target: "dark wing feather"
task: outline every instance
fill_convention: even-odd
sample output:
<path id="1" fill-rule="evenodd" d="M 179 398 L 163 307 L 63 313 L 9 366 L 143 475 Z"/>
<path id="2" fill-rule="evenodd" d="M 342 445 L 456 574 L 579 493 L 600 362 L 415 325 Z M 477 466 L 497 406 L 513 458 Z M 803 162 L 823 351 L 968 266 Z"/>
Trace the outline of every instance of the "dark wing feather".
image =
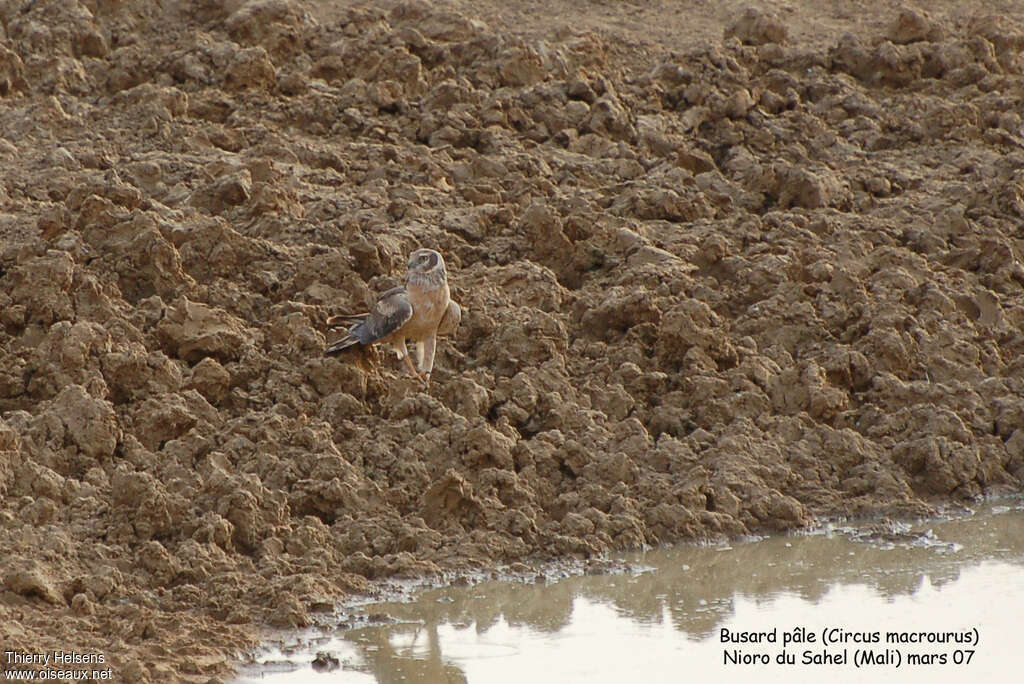
<path id="1" fill-rule="evenodd" d="M 360 344 L 366 345 L 381 339 L 394 332 L 400 328 L 412 318 L 413 310 L 404 287 L 400 286 L 391 289 L 379 297 L 377 301 L 363 320 L 350 328 L 350 334 L 358 340 Z"/>
<path id="2" fill-rule="evenodd" d="M 400 328 L 412 317 L 413 310 L 404 287 L 399 286 L 381 294 L 369 313 L 356 315 L 342 315 L 333 317 L 327 322 L 332 325 L 341 324 L 349 326 L 345 336 L 325 348 L 325 354 L 334 354 L 357 345 L 365 346 L 381 339 Z"/>

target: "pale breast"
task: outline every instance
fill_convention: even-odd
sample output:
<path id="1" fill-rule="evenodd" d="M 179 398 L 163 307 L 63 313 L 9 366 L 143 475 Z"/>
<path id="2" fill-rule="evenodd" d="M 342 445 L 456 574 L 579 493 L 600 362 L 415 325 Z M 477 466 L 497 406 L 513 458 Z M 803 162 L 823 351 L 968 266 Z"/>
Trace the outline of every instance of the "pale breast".
<path id="1" fill-rule="evenodd" d="M 446 310 L 450 296 L 448 287 L 446 283 L 434 287 L 418 287 L 410 285 L 408 289 L 408 298 L 413 310 L 413 316 L 400 331 L 406 338 L 421 339 L 430 335 L 435 332 Z"/>

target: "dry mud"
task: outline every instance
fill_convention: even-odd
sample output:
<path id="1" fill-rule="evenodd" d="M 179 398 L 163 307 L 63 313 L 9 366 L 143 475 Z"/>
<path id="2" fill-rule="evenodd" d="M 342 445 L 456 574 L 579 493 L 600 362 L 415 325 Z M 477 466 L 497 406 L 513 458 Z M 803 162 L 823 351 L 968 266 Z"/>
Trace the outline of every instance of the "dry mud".
<path id="1" fill-rule="evenodd" d="M 936 504 L 1021 488 L 1024 477 L 1024 270 L 1020 263 L 1024 217 L 1024 23 L 1013 2 L 976 15 L 941 2 L 928 13 L 891 3 L 790 3 L 773 14 L 730 3 L 387 2 L 369 6 L 284 0 L 226 1 L 2 0 L 0 14 L 0 642 L 6 651 L 103 653 L 119 681 L 218 681 L 261 625 L 306 626 L 315 612 L 381 578 L 438 575 L 671 542 L 792 529 L 822 516 L 927 515 Z M 324 359 L 328 315 L 363 307 L 401 275 L 406 254 L 420 245 L 440 249 L 449 263 L 454 296 L 466 309 L 461 328 L 441 349 L 430 392 L 421 391 L 394 359 L 376 352 Z"/>

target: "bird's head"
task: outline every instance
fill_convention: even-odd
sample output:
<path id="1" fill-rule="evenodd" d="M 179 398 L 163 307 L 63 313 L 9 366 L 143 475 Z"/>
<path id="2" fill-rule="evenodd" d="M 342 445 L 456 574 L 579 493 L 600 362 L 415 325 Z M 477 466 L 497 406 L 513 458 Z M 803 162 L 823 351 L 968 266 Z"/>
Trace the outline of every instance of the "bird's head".
<path id="1" fill-rule="evenodd" d="M 410 254 L 407 266 L 410 272 L 425 274 L 429 274 L 440 271 L 444 273 L 445 267 L 443 257 L 439 252 L 429 249 L 418 249 Z"/>

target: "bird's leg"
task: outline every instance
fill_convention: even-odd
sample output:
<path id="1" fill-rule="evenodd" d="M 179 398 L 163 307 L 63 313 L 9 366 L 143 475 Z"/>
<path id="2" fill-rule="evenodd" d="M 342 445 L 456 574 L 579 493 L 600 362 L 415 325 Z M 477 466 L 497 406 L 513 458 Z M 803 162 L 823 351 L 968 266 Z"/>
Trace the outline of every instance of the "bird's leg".
<path id="1" fill-rule="evenodd" d="M 426 386 L 428 382 L 415 367 L 406 346 L 405 340 L 403 339 L 395 344 L 395 348 L 401 357 L 405 362 L 407 367 L 412 375 L 418 380 Z"/>
<path id="2" fill-rule="evenodd" d="M 421 372 L 424 368 L 424 343 L 421 341 L 417 341 L 415 344 L 415 359 L 416 357 L 415 365 Z"/>
<path id="3" fill-rule="evenodd" d="M 432 335 L 421 342 L 422 357 L 420 360 L 420 368 L 429 383 L 429 377 L 432 370 L 436 349 L 436 335 Z"/>
<path id="4" fill-rule="evenodd" d="M 412 360 L 408 354 L 403 357 L 411 374 L 425 386 L 429 386 L 429 377 L 421 374 L 414 366 Z"/>

